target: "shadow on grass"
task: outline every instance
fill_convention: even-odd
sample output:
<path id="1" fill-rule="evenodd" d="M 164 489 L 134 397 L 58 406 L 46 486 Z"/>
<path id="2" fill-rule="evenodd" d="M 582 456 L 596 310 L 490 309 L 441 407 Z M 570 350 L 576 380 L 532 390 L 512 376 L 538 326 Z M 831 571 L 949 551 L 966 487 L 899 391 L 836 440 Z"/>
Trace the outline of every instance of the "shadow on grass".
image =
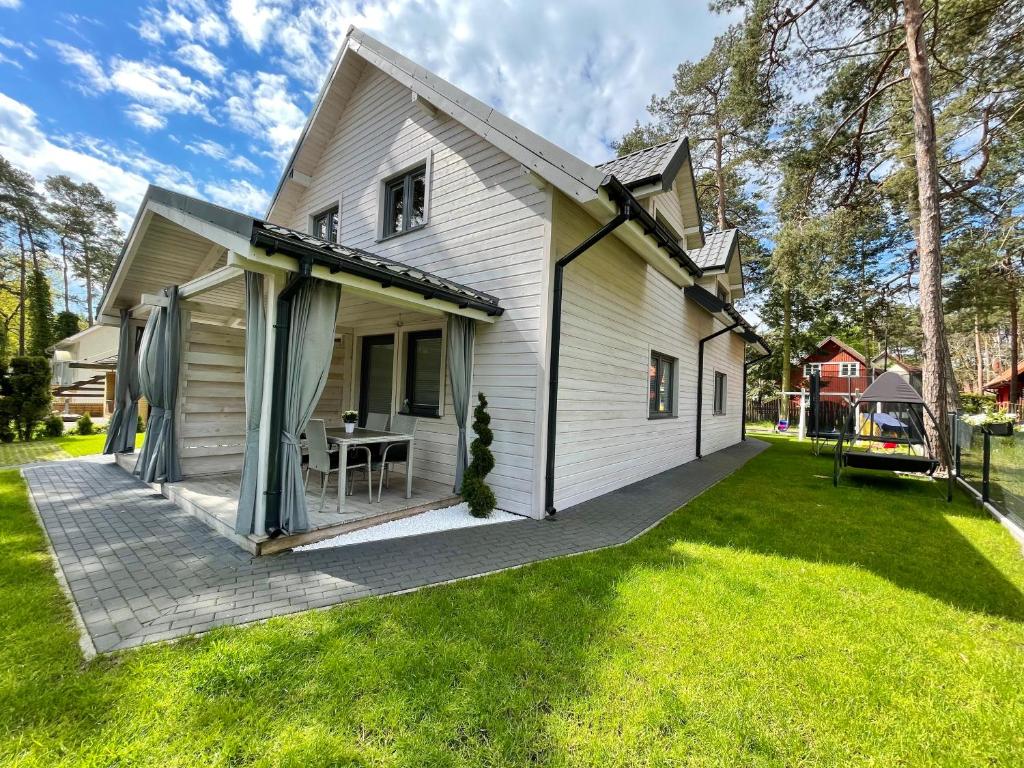
<path id="1" fill-rule="evenodd" d="M 775 438 L 773 449 L 758 456 L 748 471 L 735 475 L 705 502 L 707 513 L 684 515 L 682 538 L 715 545 L 740 547 L 757 552 L 863 567 L 899 586 L 937 598 L 953 606 L 1024 621 L 1024 595 L 957 527 L 988 518 L 958 490 L 952 503 L 945 502 L 945 483 L 878 472 L 846 470 L 838 488 L 832 487 L 831 456 L 811 457 L 807 445 Z"/>

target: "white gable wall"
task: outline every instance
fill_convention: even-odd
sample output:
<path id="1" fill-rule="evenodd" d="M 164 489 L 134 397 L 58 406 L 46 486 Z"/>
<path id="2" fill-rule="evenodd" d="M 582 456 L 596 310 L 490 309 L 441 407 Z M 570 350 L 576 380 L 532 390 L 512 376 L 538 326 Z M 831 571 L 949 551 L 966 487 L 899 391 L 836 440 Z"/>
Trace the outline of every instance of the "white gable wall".
<path id="1" fill-rule="evenodd" d="M 307 232 L 310 216 L 340 202 L 339 241 L 459 281 L 498 297 L 506 313 L 493 325 L 478 323 L 474 367 L 474 393 L 483 390 L 490 401 L 496 465 L 488 479 L 502 508 L 514 512 L 540 515 L 536 464 L 538 383 L 545 354 L 540 341 L 545 274 L 543 270 L 549 241 L 550 192 L 538 189 L 523 175 L 521 165 L 458 122 L 439 113 L 433 118 L 412 102 L 410 90 L 372 66 L 367 66 L 353 91 L 307 189 L 297 197 L 293 212 L 275 211 L 275 222 Z M 421 230 L 378 242 L 378 195 L 381 179 L 430 157 L 429 223 Z M 431 433 L 433 450 L 454 457 L 456 433 L 450 408 L 439 423 L 419 425 Z M 431 466 L 424 454 L 421 467 Z"/>
<path id="2" fill-rule="evenodd" d="M 698 339 L 722 327 L 674 286 L 616 239 L 609 236 L 566 268 L 563 307 L 556 458 L 555 505 L 560 510 L 696 458 L 696 395 Z M 743 342 L 733 333 L 707 343 L 705 353 L 703 454 L 710 453 L 740 440 L 740 391 L 742 384 Z M 651 350 L 677 358 L 677 414 L 675 418 L 648 419 L 648 373 Z M 555 202 L 553 233 L 556 257 L 567 252 L 599 227 L 581 208 L 559 194 Z M 725 416 L 712 416 L 714 372 L 716 368 L 728 374 L 729 407 Z"/>

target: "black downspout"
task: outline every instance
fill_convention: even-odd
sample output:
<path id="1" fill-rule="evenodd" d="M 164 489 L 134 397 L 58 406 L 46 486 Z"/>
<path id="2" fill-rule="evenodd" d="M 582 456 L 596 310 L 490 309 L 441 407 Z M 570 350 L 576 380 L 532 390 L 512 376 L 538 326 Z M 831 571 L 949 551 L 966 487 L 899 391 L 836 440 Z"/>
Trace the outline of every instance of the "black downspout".
<path id="1" fill-rule="evenodd" d="M 281 456 L 281 439 L 286 383 L 286 372 L 291 306 L 294 295 L 311 277 L 312 259 L 304 259 L 299 262 L 299 272 L 278 295 L 274 328 L 274 372 L 272 384 L 269 432 L 270 433 L 266 498 L 264 527 L 267 534 L 272 538 L 281 534 L 280 519 L 280 509 L 282 489 Z"/>
<path id="2" fill-rule="evenodd" d="M 706 342 L 731 331 L 740 326 L 740 322 L 736 322 L 731 325 L 717 331 L 699 340 L 698 351 L 698 371 L 696 407 L 696 458 L 701 460 L 702 425 L 703 385 L 704 349 Z"/>
<path id="3" fill-rule="evenodd" d="M 631 201 L 627 200 L 620 213 L 557 261 L 555 267 L 553 294 L 551 335 L 549 365 L 549 383 L 546 450 L 545 487 L 545 512 L 549 517 L 557 513 L 553 503 L 559 372 L 560 341 L 564 270 L 566 266 L 621 225 L 635 216 Z"/>
<path id="4" fill-rule="evenodd" d="M 742 405 L 741 428 L 741 441 L 745 441 L 746 437 L 746 411 L 747 385 L 748 369 L 752 366 L 757 364 L 771 357 L 771 354 L 767 354 L 744 363 L 743 372 Z"/>

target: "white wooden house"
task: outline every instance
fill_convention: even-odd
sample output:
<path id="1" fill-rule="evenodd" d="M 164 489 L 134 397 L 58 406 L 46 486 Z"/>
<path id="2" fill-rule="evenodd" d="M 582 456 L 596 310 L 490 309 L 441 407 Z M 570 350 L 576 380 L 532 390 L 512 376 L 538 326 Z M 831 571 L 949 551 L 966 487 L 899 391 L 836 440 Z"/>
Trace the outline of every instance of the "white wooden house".
<path id="1" fill-rule="evenodd" d="M 459 430 L 447 349 L 450 316 L 472 319 L 471 393 L 484 392 L 490 402 L 496 464 L 487 479 L 503 510 L 539 518 L 740 441 L 746 347 L 764 345 L 731 304 L 744 293 L 736 232 L 703 234 L 687 143 L 684 137 L 595 167 L 566 152 L 353 27 L 349 32 L 262 220 L 154 187 L 147 193 L 101 305 L 104 322 L 140 326 L 150 314 L 176 300 L 165 288 L 176 285 L 180 304 L 181 354 L 173 416 L 182 479 L 162 485 L 164 492 L 230 534 L 246 443 L 246 343 L 260 338 L 262 391 L 274 393 L 275 353 L 284 354 L 274 332 L 281 290 L 298 274 L 342 286 L 332 354 L 316 415 L 337 427 L 344 411 L 416 413 L 414 497 L 376 505 L 352 500 L 363 521 L 452 501 Z M 267 492 L 274 493 L 275 432 L 272 395 L 260 405 L 259 472 L 247 480 L 256 499 L 254 529 L 240 542 L 254 551 L 269 551 Z M 308 530 L 287 530 L 287 542 L 312 539 L 350 520 L 311 513 Z M 262 316 L 246 302 L 246 274 L 263 274 Z"/>

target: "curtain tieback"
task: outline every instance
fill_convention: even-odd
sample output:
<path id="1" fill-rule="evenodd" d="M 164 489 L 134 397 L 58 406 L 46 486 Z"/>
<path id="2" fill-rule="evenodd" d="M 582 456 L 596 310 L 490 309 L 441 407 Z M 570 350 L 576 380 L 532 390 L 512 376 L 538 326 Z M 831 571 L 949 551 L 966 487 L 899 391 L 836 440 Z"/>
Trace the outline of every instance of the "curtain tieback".
<path id="1" fill-rule="evenodd" d="M 281 436 L 282 444 L 288 446 L 298 448 L 299 446 L 299 441 L 297 437 L 293 434 L 286 431 L 282 431 Z"/>

